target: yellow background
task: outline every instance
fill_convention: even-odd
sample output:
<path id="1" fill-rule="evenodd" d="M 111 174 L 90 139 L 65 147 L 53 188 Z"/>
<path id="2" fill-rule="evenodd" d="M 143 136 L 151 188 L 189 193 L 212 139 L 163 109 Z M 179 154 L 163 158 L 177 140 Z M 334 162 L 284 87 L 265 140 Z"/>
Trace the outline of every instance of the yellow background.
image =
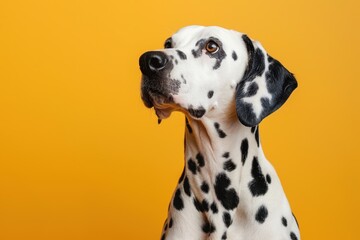
<path id="1" fill-rule="evenodd" d="M 284 107 L 266 119 L 261 126 L 261 138 L 265 153 L 277 170 L 293 209 L 299 221 L 303 239 L 359 239 L 360 198 L 359 109 L 360 66 L 359 0 L 335 1 L 331 0 L 277 1 L 196 1 L 192 0 L 172 1 L 147 0 L 143 1 L 91 1 L 79 0 L 29 1 L 1 0 L 0 5 L 0 239 L 45 239 L 159 239 L 161 228 L 166 215 L 167 206 L 183 166 L 183 116 L 178 112 L 158 126 L 154 112 L 144 107 L 139 96 L 140 77 L 138 58 L 144 51 L 162 47 L 164 40 L 179 28 L 191 24 L 218 25 L 244 32 L 261 42 L 270 55 L 279 60 L 297 76 L 299 86 Z"/>

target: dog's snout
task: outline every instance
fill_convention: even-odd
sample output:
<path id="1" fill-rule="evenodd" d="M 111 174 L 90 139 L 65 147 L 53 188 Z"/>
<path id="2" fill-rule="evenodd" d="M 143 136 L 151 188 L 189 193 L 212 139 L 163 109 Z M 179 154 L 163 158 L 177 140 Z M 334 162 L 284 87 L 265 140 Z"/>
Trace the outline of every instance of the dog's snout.
<path id="1" fill-rule="evenodd" d="M 150 52 L 147 52 L 142 55 L 139 60 L 140 68 L 143 74 L 148 75 L 152 75 L 157 73 L 166 68 L 168 62 L 168 58 L 166 54 L 160 51 L 154 51 Z"/>

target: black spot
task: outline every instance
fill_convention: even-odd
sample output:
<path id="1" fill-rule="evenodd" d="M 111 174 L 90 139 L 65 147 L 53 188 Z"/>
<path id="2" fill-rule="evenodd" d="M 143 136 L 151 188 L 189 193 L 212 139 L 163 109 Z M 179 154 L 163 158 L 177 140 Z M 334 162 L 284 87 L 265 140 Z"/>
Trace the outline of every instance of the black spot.
<path id="1" fill-rule="evenodd" d="M 194 174 L 196 174 L 196 168 L 197 170 L 196 163 L 190 158 L 188 161 L 188 169 Z"/>
<path id="2" fill-rule="evenodd" d="M 201 207 L 202 205 L 202 211 L 205 212 L 203 211 L 208 212 L 209 210 L 209 205 L 206 199 L 205 198 L 202 202 Z"/>
<path id="3" fill-rule="evenodd" d="M 165 240 L 165 233 L 164 233 L 161 238 L 161 240 Z"/>
<path id="4" fill-rule="evenodd" d="M 189 181 L 187 177 L 185 177 L 183 185 L 184 191 L 186 194 L 187 195 L 190 197 L 191 195 L 191 193 Z"/>
<path id="5" fill-rule="evenodd" d="M 173 201 L 173 205 L 176 209 L 180 211 L 181 210 L 184 208 L 184 204 L 181 196 L 181 192 L 180 189 L 177 189 L 177 190 L 174 197 Z"/>
<path id="6" fill-rule="evenodd" d="M 202 228 L 203 232 L 209 234 L 213 233 L 216 229 L 215 230 L 215 226 L 211 223 L 207 221 L 203 224 Z"/>
<path id="7" fill-rule="evenodd" d="M 169 228 L 172 228 L 173 224 L 173 219 L 171 217 L 169 223 Z"/>
<path id="8" fill-rule="evenodd" d="M 214 201 L 210 206 L 210 208 L 214 214 L 218 213 L 218 209 L 216 204 Z"/>
<path id="9" fill-rule="evenodd" d="M 174 61 L 176 65 L 178 64 L 178 60 L 176 58 L 175 61 Z"/>
<path id="10" fill-rule="evenodd" d="M 297 220 L 294 214 L 292 213 L 293 216 L 295 220 L 298 227 L 299 228 L 300 228 Z"/>
<path id="11" fill-rule="evenodd" d="M 168 227 L 168 224 L 166 222 L 164 229 L 166 231 Z"/>
<path id="12" fill-rule="evenodd" d="M 255 133 L 255 139 L 257 143 L 258 148 L 259 146 L 259 127 L 257 127 Z"/>
<path id="13" fill-rule="evenodd" d="M 228 158 L 230 154 L 228 153 L 230 152 L 225 152 L 222 156 L 222 157 L 227 158 Z"/>
<path id="14" fill-rule="evenodd" d="M 256 129 L 256 126 L 252 126 L 254 127 L 251 127 L 251 133 L 254 133 Z"/>
<path id="15" fill-rule="evenodd" d="M 214 91 L 213 92 L 212 90 L 208 92 L 208 95 L 207 95 L 209 99 L 213 97 Z"/>
<path id="16" fill-rule="evenodd" d="M 266 180 L 268 184 L 271 184 L 271 178 L 269 174 L 266 175 Z"/>
<path id="17" fill-rule="evenodd" d="M 185 174 L 185 168 L 184 168 L 180 177 L 178 183 L 181 183 L 183 181 Z"/>
<path id="18" fill-rule="evenodd" d="M 257 157 L 254 157 L 253 160 L 252 165 L 251 174 L 254 179 L 249 183 L 249 188 L 253 196 L 255 197 L 263 195 L 265 195 L 268 189 L 268 187 L 264 176 L 262 173 L 261 168 L 258 161 Z"/>
<path id="19" fill-rule="evenodd" d="M 197 58 L 201 56 L 202 54 L 202 49 L 204 48 L 205 44 L 205 39 L 200 39 L 196 44 L 196 46 L 199 48 L 195 49 L 194 49 L 191 51 L 195 59 L 196 58 Z"/>
<path id="20" fill-rule="evenodd" d="M 220 124 L 216 122 L 215 121 L 214 126 L 220 138 L 225 138 L 227 136 L 224 131 L 220 129 Z"/>
<path id="21" fill-rule="evenodd" d="M 201 204 L 197 198 L 194 198 L 193 201 L 193 203 L 195 207 L 197 210 L 197 211 L 202 212 L 203 212 L 202 204 Z"/>
<path id="22" fill-rule="evenodd" d="M 244 165 L 247 157 L 248 153 L 249 144 L 247 138 L 246 138 L 242 140 L 241 147 L 240 146 L 241 152 L 241 160 L 243 165 Z"/>
<path id="23" fill-rule="evenodd" d="M 186 60 L 187 58 L 186 54 L 183 52 L 179 50 L 176 50 L 176 51 L 178 54 L 181 60 Z"/>
<path id="24" fill-rule="evenodd" d="M 187 118 L 185 118 L 186 120 L 186 126 L 190 134 L 191 133 L 193 132 L 191 127 L 189 123 Z"/>
<path id="25" fill-rule="evenodd" d="M 208 193 L 209 189 L 209 185 L 205 182 L 203 182 L 201 186 L 201 190 L 205 193 Z"/>
<path id="26" fill-rule="evenodd" d="M 282 223 L 284 227 L 287 227 L 287 219 L 284 217 L 282 217 Z"/>
<path id="27" fill-rule="evenodd" d="M 229 161 L 224 162 L 223 166 L 224 170 L 226 170 L 230 172 L 234 170 L 235 168 L 236 170 L 236 165 L 233 163 L 231 159 L 227 160 Z"/>
<path id="28" fill-rule="evenodd" d="M 209 204 L 205 198 L 201 203 L 197 198 L 194 198 L 193 201 L 193 203 L 195 207 L 198 210 L 196 211 L 203 212 L 208 212 L 209 210 Z"/>
<path id="29" fill-rule="evenodd" d="M 214 186 L 216 195 L 218 199 L 219 200 L 226 210 L 231 210 L 237 207 L 239 203 L 239 198 L 234 188 L 227 189 L 229 188 L 231 182 L 229 178 L 227 177 L 225 173 L 221 173 L 216 176 L 215 184 Z"/>
<path id="30" fill-rule="evenodd" d="M 188 83 L 187 82 L 183 75 L 181 73 L 181 77 L 182 79 L 184 84 Z"/>
<path id="31" fill-rule="evenodd" d="M 298 240 L 298 239 L 294 232 L 291 232 L 290 235 L 291 240 Z"/>
<path id="32" fill-rule="evenodd" d="M 188 110 L 188 111 L 193 117 L 200 118 L 204 115 L 206 111 L 202 106 L 197 109 L 194 109 L 191 105 Z"/>
<path id="33" fill-rule="evenodd" d="M 223 232 L 225 233 L 223 234 L 221 240 L 226 240 L 227 238 L 227 232 Z"/>
<path id="34" fill-rule="evenodd" d="M 236 61 L 238 57 L 237 56 L 236 52 L 234 51 L 233 50 L 232 57 L 234 61 Z"/>
<path id="35" fill-rule="evenodd" d="M 205 163 L 203 155 L 200 153 L 199 152 L 196 156 L 197 161 L 199 166 L 201 167 L 205 166 Z"/>
<path id="36" fill-rule="evenodd" d="M 223 220 L 225 224 L 226 227 L 228 227 L 232 224 L 232 220 L 230 214 L 228 212 L 224 212 L 223 215 Z"/>
<path id="37" fill-rule="evenodd" d="M 259 208 L 255 216 L 256 221 L 257 221 L 262 224 L 263 223 L 264 223 L 268 215 L 268 211 L 266 207 L 263 205 L 260 207 Z"/>
<path id="38" fill-rule="evenodd" d="M 246 95 L 244 96 L 249 97 L 256 95 L 257 92 L 259 88 L 257 83 L 256 82 L 252 82 L 248 88 L 247 89 Z"/>
<path id="39" fill-rule="evenodd" d="M 167 39 L 164 44 L 164 48 L 172 48 L 172 38 L 171 37 Z"/>

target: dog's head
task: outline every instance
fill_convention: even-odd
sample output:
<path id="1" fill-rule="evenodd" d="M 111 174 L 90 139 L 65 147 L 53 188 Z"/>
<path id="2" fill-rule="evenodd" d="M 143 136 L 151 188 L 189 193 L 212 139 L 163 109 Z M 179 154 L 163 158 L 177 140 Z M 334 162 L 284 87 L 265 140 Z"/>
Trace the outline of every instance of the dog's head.
<path id="1" fill-rule="evenodd" d="M 168 117 L 173 110 L 178 110 L 195 119 L 228 116 L 234 113 L 245 126 L 255 126 L 265 117 L 280 107 L 287 99 L 297 86 L 297 82 L 291 73 L 276 60 L 268 55 L 259 42 L 253 41 L 245 35 L 238 32 L 217 27 L 190 26 L 181 29 L 165 41 L 165 49 L 147 52 L 140 57 L 140 67 L 142 74 L 141 95 L 146 107 L 154 107 L 157 115 L 161 119 Z"/>

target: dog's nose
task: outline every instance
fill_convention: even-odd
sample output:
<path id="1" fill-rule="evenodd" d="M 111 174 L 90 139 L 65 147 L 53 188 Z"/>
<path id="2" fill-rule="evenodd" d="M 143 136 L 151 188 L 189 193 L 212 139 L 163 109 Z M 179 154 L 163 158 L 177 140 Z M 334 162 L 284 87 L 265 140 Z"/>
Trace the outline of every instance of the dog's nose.
<path id="1" fill-rule="evenodd" d="M 155 74 L 159 72 L 165 68 L 168 62 L 168 58 L 166 54 L 160 51 L 150 51 L 152 52 L 147 52 L 142 55 L 139 60 L 140 68 L 143 74 L 147 75 L 151 75 Z"/>

